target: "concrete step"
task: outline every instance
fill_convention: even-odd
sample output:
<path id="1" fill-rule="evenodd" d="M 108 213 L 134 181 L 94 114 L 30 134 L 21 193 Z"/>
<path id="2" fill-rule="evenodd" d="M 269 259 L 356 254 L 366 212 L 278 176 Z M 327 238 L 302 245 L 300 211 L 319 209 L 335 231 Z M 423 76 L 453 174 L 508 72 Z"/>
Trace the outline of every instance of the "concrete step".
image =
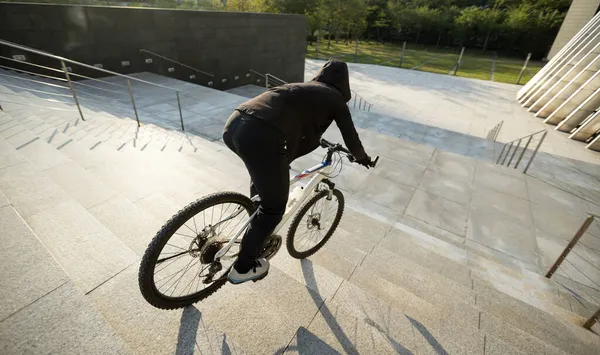
<path id="1" fill-rule="evenodd" d="M 158 221 L 148 213 L 142 210 L 101 182 L 97 178 L 74 162 L 61 152 L 39 138 L 19 151 L 42 172 L 49 177 L 58 185 L 73 199 L 77 202 L 121 240 L 138 255 L 142 255 L 152 237 L 161 225 L 163 221 Z M 28 130 L 9 139 L 10 144 L 22 146 L 22 141 L 32 142 L 35 135 Z M 56 161 L 62 162 L 54 166 L 48 167 L 47 162 Z M 45 161 L 47 164 L 41 164 L 38 160 Z M 61 136 L 55 139 L 61 140 Z"/>
<path id="2" fill-rule="evenodd" d="M 35 353 L 41 348 L 50 353 L 131 353 L 130 349 L 69 279 L 69 277 L 19 215 L 0 192 L 0 227 L 3 232 L 0 237 L 3 246 L 0 251 L 3 265 L 0 272 L 2 281 L 0 292 L 3 301 L 0 306 L 0 349 L 4 354 Z"/>
<path id="3" fill-rule="evenodd" d="M 173 352 L 177 350 L 178 338 L 185 336 L 195 340 L 198 344 L 219 342 L 219 340 L 209 339 L 205 328 L 210 328 L 227 340 L 226 344 L 233 342 L 235 348 L 254 353 L 275 353 L 285 348 L 296 332 L 299 326 L 307 327 L 325 299 L 332 296 L 337 285 L 323 286 L 319 278 L 319 272 L 312 274 L 320 288 L 320 293 L 309 290 L 273 265 L 267 279 L 252 285 L 245 284 L 237 286 L 226 285 L 211 297 L 182 311 L 167 312 L 155 309 L 146 303 L 139 295 L 137 284 L 137 268 L 130 268 L 97 289 L 89 295 L 97 308 L 108 320 L 122 338 L 138 353 L 158 353 Z M 156 328 L 155 324 L 162 324 L 161 328 Z"/>
<path id="4" fill-rule="evenodd" d="M 60 264 L 67 272 L 69 276 L 84 292 L 88 292 L 136 261 L 137 257 L 134 252 L 98 221 L 83 207 L 72 199 L 57 185 L 29 162 L 21 158 L 22 162 L 0 170 L 0 189 Z M 19 160 L 19 152 L 2 140 L 3 151 L 17 157 L 13 160 Z"/>

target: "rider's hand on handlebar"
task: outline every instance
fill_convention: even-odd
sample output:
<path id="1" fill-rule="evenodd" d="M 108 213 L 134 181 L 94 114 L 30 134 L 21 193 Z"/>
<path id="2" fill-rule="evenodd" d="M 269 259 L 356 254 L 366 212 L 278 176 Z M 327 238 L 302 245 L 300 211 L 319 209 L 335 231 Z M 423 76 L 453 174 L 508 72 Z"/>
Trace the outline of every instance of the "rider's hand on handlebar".
<path id="1" fill-rule="evenodd" d="M 356 159 L 356 163 L 362 165 L 368 169 L 372 167 L 373 166 L 371 158 L 367 155 L 365 155 L 365 157 L 361 159 Z"/>

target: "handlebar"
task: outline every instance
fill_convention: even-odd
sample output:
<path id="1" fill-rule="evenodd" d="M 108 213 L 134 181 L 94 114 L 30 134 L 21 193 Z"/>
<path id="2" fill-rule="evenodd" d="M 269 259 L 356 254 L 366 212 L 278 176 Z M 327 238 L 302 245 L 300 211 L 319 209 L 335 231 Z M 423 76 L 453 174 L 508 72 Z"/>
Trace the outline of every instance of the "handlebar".
<path id="1" fill-rule="evenodd" d="M 334 143 L 330 142 L 325 139 L 321 138 L 320 143 L 321 147 L 328 149 L 328 159 L 330 159 L 333 152 L 339 151 L 345 153 L 348 157 L 350 162 L 355 162 L 357 161 L 350 151 L 338 143 Z M 375 159 L 372 159 L 368 166 L 374 168 L 377 164 L 380 156 L 376 156 Z"/>

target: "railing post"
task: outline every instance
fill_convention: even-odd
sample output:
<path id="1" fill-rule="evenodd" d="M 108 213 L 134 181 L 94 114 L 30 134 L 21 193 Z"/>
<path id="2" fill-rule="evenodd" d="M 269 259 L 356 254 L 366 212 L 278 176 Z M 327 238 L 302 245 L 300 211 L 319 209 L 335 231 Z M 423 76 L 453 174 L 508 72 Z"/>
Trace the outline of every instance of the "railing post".
<path id="1" fill-rule="evenodd" d="M 138 127 L 142 126 L 140 124 L 140 123 L 137 110 L 135 103 L 134 97 L 133 96 L 132 87 L 129 79 L 128 78 L 127 83 L 129 90 L 129 92 L 133 108 L 137 123 Z"/>
<path id="2" fill-rule="evenodd" d="M 591 330 L 591 329 L 595 322 L 597 322 L 600 318 L 600 308 L 584 323 L 583 327 L 589 330 Z"/>
<path id="3" fill-rule="evenodd" d="M 498 164 L 500 160 L 507 145 L 508 144 L 504 144 L 501 151 L 499 156 L 496 162 L 496 164 Z"/>
<path id="4" fill-rule="evenodd" d="M 66 77 L 68 85 L 70 89 L 73 96 L 74 101 L 78 109 L 82 121 L 85 121 L 82 111 L 79 104 L 76 92 L 73 87 L 67 68 L 63 60 L 61 60 L 61 65 Z"/>
<path id="5" fill-rule="evenodd" d="M 504 165 L 504 163 L 506 160 L 511 151 L 512 147 L 514 142 L 511 142 L 509 145 L 508 150 L 505 156 L 500 165 Z"/>
<path id="6" fill-rule="evenodd" d="M 566 247 L 544 277 L 549 278 L 553 275 L 570 252 L 592 223 L 594 217 L 593 215 L 589 215 Z"/>
<path id="7" fill-rule="evenodd" d="M 547 133 L 547 130 L 542 136 L 531 157 L 528 163 L 523 172 L 524 173 L 526 173 L 535 157 L 540 147 L 544 140 Z"/>
<path id="8" fill-rule="evenodd" d="M 319 59 L 319 52 L 320 36 L 321 34 L 319 29 L 317 36 L 316 44 L 315 55 L 315 59 Z"/>
<path id="9" fill-rule="evenodd" d="M 406 41 L 404 41 L 402 47 L 401 55 L 400 60 L 399 68 L 402 68 L 404 54 L 405 54 Z"/>
<path id="10" fill-rule="evenodd" d="M 268 89 L 269 87 L 269 85 L 268 80 L 269 76 L 267 72 L 265 75 L 265 88 Z"/>
<path id="11" fill-rule="evenodd" d="M 510 165 L 514 157 L 520 146 L 522 139 L 519 139 L 515 148 L 512 155 L 507 164 L 507 167 L 510 167 Z"/>
<path id="12" fill-rule="evenodd" d="M 503 121 L 502 120 L 499 124 L 497 129 L 493 138 L 494 143 L 495 142 L 503 125 Z"/>
<path id="13" fill-rule="evenodd" d="M 353 109 L 354 108 L 356 108 L 356 101 L 357 95 L 355 92 L 354 97 Z"/>
<path id="14" fill-rule="evenodd" d="M 491 72 L 490 77 L 490 81 L 492 81 L 494 80 L 495 66 L 496 68 L 497 53 L 494 52 L 494 54 L 492 60 Z"/>
<path id="15" fill-rule="evenodd" d="M 514 167 L 514 169 L 518 169 L 517 168 L 523 157 L 532 139 L 533 135 L 530 135 L 516 163 Z"/>
<path id="16" fill-rule="evenodd" d="M 532 53 L 528 53 L 527 57 L 526 58 L 525 62 L 521 70 L 517 81 L 516 84 L 520 84 L 521 79 L 525 70 L 526 70 L 528 63 L 531 57 Z"/>
<path id="17" fill-rule="evenodd" d="M 180 120 L 182 131 L 185 131 L 182 114 L 182 112 L 180 100 L 180 96 L 179 91 L 176 91 L 176 95 L 177 99 L 179 112 L 180 114 Z"/>
<path id="18" fill-rule="evenodd" d="M 370 104 L 369 103 L 368 112 L 370 112 L 371 108 L 372 105 Z"/>
<path id="19" fill-rule="evenodd" d="M 456 76 L 461 63 L 462 63 L 462 59 L 465 49 L 465 47 L 462 47 L 459 57 L 459 58 L 455 66 L 453 75 Z"/>

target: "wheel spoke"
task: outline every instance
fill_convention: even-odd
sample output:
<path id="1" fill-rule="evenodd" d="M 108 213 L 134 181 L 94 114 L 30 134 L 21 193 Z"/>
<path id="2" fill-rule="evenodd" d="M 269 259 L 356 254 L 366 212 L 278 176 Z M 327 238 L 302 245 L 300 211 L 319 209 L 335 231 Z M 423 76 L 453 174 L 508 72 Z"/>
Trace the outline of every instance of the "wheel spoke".
<path id="1" fill-rule="evenodd" d="M 201 294 L 204 290 L 215 282 L 223 282 L 223 277 L 230 268 L 235 258 L 228 258 L 222 261 L 222 269 L 213 275 L 208 271 L 211 264 L 203 264 L 202 259 L 210 256 L 205 253 L 212 253 L 217 246 L 209 246 L 209 243 L 228 241 L 233 237 L 248 219 L 250 211 L 245 208 L 245 204 L 238 202 L 217 202 L 193 214 L 172 233 L 167 238 L 161 251 L 155 260 L 152 281 L 155 288 L 162 297 L 183 298 Z M 235 249 L 228 251 L 227 255 L 238 255 L 241 240 L 237 240 Z M 207 226 L 216 226 L 213 230 L 218 236 L 206 234 Z M 205 280 L 211 274 L 212 280 Z M 224 222 L 219 224 L 219 220 Z"/>

